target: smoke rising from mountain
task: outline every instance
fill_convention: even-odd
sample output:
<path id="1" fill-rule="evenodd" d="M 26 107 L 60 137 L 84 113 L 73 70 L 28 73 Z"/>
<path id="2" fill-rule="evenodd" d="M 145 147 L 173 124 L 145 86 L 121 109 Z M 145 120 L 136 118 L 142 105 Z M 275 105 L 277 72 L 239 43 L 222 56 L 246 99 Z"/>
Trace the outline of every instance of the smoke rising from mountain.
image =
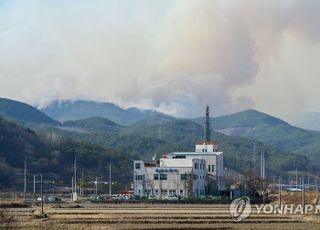
<path id="1" fill-rule="evenodd" d="M 149 1 L 4 1 L 0 7 L 0 95 L 43 105 L 55 99 L 75 99 L 82 98 L 111 101 L 127 106 L 137 106 L 151 108 L 179 116 L 196 116 L 203 113 L 205 104 L 212 106 L 215 113 L 220 114 L 253 107 L 277 111 L 264 101 L 271 91 L 262 86 L 262 82 L 273 79 L 273 85 L 278 83 L 269 74 L 281 70 L 284 75 L 283 79 L 293 79 L 290 67 L 281 64 L 276 68 L 272 65 L 286 56 L 281 46 L 292 38 L 298 38 L 300 44 L 309 43 L 319 48 L 320 34 L 320 1 L 315 0 L 299 1 L 290 0 L 238 1 L 213 0 Z M 302 105 L 312 105 L 307 95 L 299 95 Z M 293 103 L 287 110 L 293 110 L 297 107 Z M 288 87 L 283 80 L 284 90 Z M 294 93 L 296 85 L 290 88 Z M 317 67 L 307 66 L 308 70 Z M 282 103 L 291 103 L 289 99 Z"/>

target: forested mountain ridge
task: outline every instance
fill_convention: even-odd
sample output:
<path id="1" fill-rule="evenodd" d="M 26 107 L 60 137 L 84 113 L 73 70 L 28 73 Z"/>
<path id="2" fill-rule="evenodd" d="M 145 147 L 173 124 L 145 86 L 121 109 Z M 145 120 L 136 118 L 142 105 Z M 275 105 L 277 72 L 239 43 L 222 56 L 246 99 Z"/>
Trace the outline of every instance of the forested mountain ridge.
<path id="1" fill-rule="evenodd" d="M 197 141 L 203 139 L 203 126 L 195 122 L 188 120 L 179 119 L 179 120 L 164 122 L 160 124 L 156 123 L 148 123 L 140 122 L 130 126 L 125 126 L 111 133 L 107 132 L 83 133 L 67 132 L 60 130 L 52 130 L 52 132 L 56 132 L 75 140 L 81 141 L 85 140 L 109 148 L 111 147 L 129 155 L 135 155 L 140 159 L 150 160 L 155 153 L 159 157 L 164 154 L 176 151 L 194 151 L 194 146 Z M 268 162 L 268 170 L 277 172 L 295 169 L 296 166 L 302 170 L 312 170 L 316 167 L 313 163 L 308 164 L 308 157 L 300 154 L 295 154 L 275 148 L 274 146 L 265 144 L 257 141 L 253 141 L 247 138 L 232 136 L 228 136 L 212 130 L 212 139 L 217 140 L 219 144 L 219 150 L 224 152 L 225 165 L 238 171 L 243 173 L 249 170 L 253 167 L 252 157 L 253 155 L 253 145 L 256 145 L 257 149 L 264 148 Z M 256 151 L 256 159 L 258 159 L 260 152 Z"/>
<path id="2" fill-rule="evenodd" d="M 136 108 L 132 108 L 124 109 L 119 106 L 112 103 L 80 100 L 73 101 L 68 100 L 64 101 L 55 101 L 50 104 L 46 107 L 40 110 L 45 113 L 49 116 L 53 118 L 62 122 L 73 120 L 76 120 L 94 117 L 99 117 L 106 118 L 112 121 L 121 125 L 130 125 L 136 122 L 146 120 L 160 121 L 164 120 L 164 121 L 173 119 L 173 117 L 156 111 L 150 110 L 143 110 Z"/>
<path id="3" fill-rule="evenodd" d="M 59 122 L 54 120 L 42 112 L 28 104 L 13 100 L 4 98 L 0 98 L 0 116 L 12 120 L 23 123 L 35 123 L 47 125 L 54 125 L 56 126 L 61 124 Z"/>
<path id="4" fill-rule="evenodd" d="M 0 161 L 1 167 L 0 184 L 10 186 L 8 181 L 17 181 L 16 173 L 21 173 L 24 158 L 26 154 L 33 172 L 45 172 L 54 178 L 69 178 L 72 174 L 72 167 L 74 156 L 78 156 L 79 166 L 84 168 L 85 173 L 89 176 L 98 174 L 105 175 L 107 165 L 111 162 L 115 165 L 114 169 L 119 180 L 128 184 L 131 180 L 132 159 L 139 159 L 150 160 L 155 153 L 158 157 L 166 153 L 176 151 L 193 151 L 195 142 L 203 138 L 203 128 L 204 118 L 192 119 L 183 119 L 167 117 L 160 115 L 149 117 L 129 125 L 120 125 L 111 120 L 101 117 L 97 116 L 73 121 L 67 121 L 62 125 L 45 125 L 35 122 L 22 122 L 24 127 L 1 118 L 0 129 Z M 317 158 L 319 133 L 294 127 L 282 120 L 254 110 L 249 110 L 234 114 L 211 119 L 212 128 L 212 139 L 219 141 L 219 150 L 224 152 L 225 166 L 244 174 L 252 169 L 254 164 L 253 160 L 253 145 L 265 152 L 268 173 L 276 174 L 297 168 L 302 171 L 317 172 L 319 165 Z M 123 166 L 127 169 L 124 173 L 120 171 Z M 312 147 L 314 151 L 302 151 Z M 261 152 L 256 151 L 256 160 Z"/>
<path id="5" fill-rule="evenodd" d="M 320 132 L 302 129 L 291 125 L 288 123 L 282 120 L 264 113 L 254 110 L 247 110 L 241 112 L 225 116 L 222 116 L 211 119 L 212 126 L 217 131 L 226 135 L 242 137 L 261 142 L 268 145 L 272 145 L 281 150 L 295 153 L 307 156 L 312 160 L 320 161 Z M 203 120 L 203 118 L 199 118 L 194 120 L 200 124 Z"/>

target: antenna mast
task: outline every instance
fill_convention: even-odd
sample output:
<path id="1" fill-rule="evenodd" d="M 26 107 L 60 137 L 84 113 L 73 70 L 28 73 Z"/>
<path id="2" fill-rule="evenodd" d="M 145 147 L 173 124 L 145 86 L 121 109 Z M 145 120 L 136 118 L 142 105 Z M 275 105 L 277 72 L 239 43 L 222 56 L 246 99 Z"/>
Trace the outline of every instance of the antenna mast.
<path id="1" fill-rule="evenodd" d="M 203 140 L 207 143 L 210 142 L 210 116 L 209 107 L 207 104 L 206 108 L 206 112 L 205 125 L 204 134 L 205 140 Z"/>

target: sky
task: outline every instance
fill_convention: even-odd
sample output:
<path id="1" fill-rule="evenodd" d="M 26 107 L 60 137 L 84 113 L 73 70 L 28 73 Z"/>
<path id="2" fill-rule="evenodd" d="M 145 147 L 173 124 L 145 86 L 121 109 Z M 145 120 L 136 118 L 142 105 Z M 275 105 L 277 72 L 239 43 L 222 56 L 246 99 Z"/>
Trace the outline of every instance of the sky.
<path id="1" fill-rule="evenodd" d="M 0 0 L 0 96 L 17 100 L 44 107 L 54 100 L 73 100 L 82 99 L 113 102 L 124 107 L 136 107 L 156 110 L 180 117 L 195 117 L 203 114 L 205 105 L 209 105 L 216 116 L 252 108 L 278 116 L 286 114 L 308 111 L 320 111 L 320 65 L 320 0 L 152 0 L 68 0 L 47 1 L 43 0 Z"/>

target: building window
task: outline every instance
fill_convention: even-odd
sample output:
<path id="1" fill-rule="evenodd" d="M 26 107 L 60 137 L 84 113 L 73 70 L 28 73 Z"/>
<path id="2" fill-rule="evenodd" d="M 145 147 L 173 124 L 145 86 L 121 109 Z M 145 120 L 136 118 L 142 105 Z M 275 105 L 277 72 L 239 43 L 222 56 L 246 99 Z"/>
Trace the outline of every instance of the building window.
<path id="1" fill-rule="evenodd" d="M 183 195 L 183 190 L 180 190 L 180 195 Z"/>
<path id="2" fill-rule="evenodd" d="M 215 171 L 214 168 L 215 165 L 208 165 L 208 172 L 214 172 Z"/>
<path id="3" fill-rule="evenodd" d="M 180 176 L 180 180 L 187 180 L 188 174 L 181 174 Z"/>
<path id="4" fill-rule="evenodd" d="M 167 180 L 167 174 L 160 174 L 160 180 Z"/>
<path id="5" fill-rule="evenodd" d="M 162 190 L 161 191 L 162 196 L 163 195 L 167 195 L 167 191 L 168 190 L 164 189 Z"/>
<path id="6" fill-rule="evenodd" d="M 194 168 L 197 169 L 198 169 L 198 163 L 195 163 Z"/>
<path id="7" fill-rule="evenodd" d="M 143 175 L 135 175 L 135 180 L 143 180 Z"/>
<path id="8" fill-rule="evenodd" d="M 187 157 L 184 155 L 176 155 L 171 158 L 175 159 L 184 159 Z"/>
<path id="9" fill-rule="evenodd" d="M 154 174 L 154 180 L 159 180 L 159 174 Z"/>
<path id="10" fill-rule="evenodd" d="M 141 169 L 141 164 L 139 163 L 135 163 L 135 169 Z"/>
<path id="11" fill-rule="evenodd" d="M 155 195 L 158 195 L 158 190 L 156 190 L 158 189 L 154 190 Z"/>
<path id="12" fill-rule="evenodd" d="M 197 175 L 195 173 L 193 176 L 193 180 L 196 180 L 197 179 Z"/>

